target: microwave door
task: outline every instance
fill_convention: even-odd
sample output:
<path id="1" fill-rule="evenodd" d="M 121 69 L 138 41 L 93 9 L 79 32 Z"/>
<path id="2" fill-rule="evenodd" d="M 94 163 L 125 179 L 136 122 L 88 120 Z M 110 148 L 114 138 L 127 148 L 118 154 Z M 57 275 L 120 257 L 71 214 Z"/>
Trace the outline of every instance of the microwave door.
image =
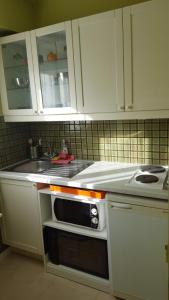
<path id="1" fill-rule="evenodd" d="M 91 205 L 89 203 L 74 201 L 75 200 L 70 200 L 58 198 L 55 198 L 54 205 L 54 213 L 57 220 L 60 221 L 77 225 L 83 225 L 81 226 L 91 227 L 91 217 L 90 213 L 91 209 Z"/>

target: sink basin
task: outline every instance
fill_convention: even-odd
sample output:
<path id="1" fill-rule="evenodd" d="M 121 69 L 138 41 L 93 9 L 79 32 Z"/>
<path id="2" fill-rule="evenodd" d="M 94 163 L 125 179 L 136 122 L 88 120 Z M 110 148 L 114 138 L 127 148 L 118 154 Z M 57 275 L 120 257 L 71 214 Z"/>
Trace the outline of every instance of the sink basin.
<path id="1" fill-rule="evenodd" d="M 4 169 L 7 171 L 17 172 L 26 173 L 40 173 L 50 168 L 52 165 L 50 161 L 37 160 L 35 161 L 29 161 L 18 165 L 10 168 Z"/>
<path id="2" fill-rule="evenodd" d="M 88 167 L 94 162 L 90 161 L 84 161 L 78 160 L 80 161 L 75 160 L 70 163 L 66 165 L 53 164 L 48 160 L 28 160 L 30 161 L 23 162 L 16 165 L 12 167 L 8 167 L 2 170 L 12 172 L 29 173 L 40 174 L 38 173 L 45 175 L 50 176 L 71 178 Z"/>

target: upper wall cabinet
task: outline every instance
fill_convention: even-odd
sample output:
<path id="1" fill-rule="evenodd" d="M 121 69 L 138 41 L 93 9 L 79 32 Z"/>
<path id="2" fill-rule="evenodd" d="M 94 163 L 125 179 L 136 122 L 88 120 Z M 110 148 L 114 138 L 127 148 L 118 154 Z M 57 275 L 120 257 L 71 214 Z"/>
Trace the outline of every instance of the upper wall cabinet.
<path id="1" fill-rule="evenodd" d="M 3 75 L 1 81 L 2 102 L 4 115 L 20 115 L 24 116 L 29 115 L 61 114 L 76 113 L 76 100 L 74 74 L 71 22 L 66 22 L 25 33 L 15 35 L 1 39 L 1 51 L 0 55 L 1 63 L 1 71 Z"/>
<path id="2" fill-rule="evenodd" d="M 125 106 L 127 111 L 139 111 L 162 110 L 169 109 L 169 0 L 154 0 L 148 2 L 124 8 L 123 13 L 124 43 L 124 67 L 125 89 Z"/>
<path id="3" fill-rule="evenodd" d="M 3 111 L 6 121 L 85 120 L 124 119 L 165 118 L 169 117 L 169 85 L 168 81 L 169 75 L 169 0 L 153 0 L 147 2 L 87 17 L 50 26 L 0 39 L 1 86 Z"/>
<path id="4" fill-rule="evenodd" d="M 9 37 L 1 38 L 0 56 L 1 74 L 0 78 L 2 102 L 3 113 L 6 115 L 31 115 L 36 114 L 37 110 L 36 96 L 35 89 L 33 71 L 32 57 L 31 52 L 30 35 L 27 31 L 26 33 L 17 34 Z"/>
<path id="5" fill-rule="evenodd" d="M 76 99 L 75 88 L 74 71 L 73 52 L 72 41 L 71 22 L 62 23 L 38 29 L 31 32 L 31 36 L 33 59 L 34 70 L 36 86 L 38 106 L 39 110 L 39 114 L 55 114 L 76 113 Z"/>
<path id="6" fill-rule="evenodd" d="M 94 113 L 115 112 L 119 110 L 124 110 L 123 79 L 123 48 L 122 25 L 122 10 L 115 10 L 109 12 L 87 17 L 73 21 L 73 40 L 74 46 L 75 68 L 77 92 L 77 96 L 79 103 L 79 111 L 83 113 Z"/>

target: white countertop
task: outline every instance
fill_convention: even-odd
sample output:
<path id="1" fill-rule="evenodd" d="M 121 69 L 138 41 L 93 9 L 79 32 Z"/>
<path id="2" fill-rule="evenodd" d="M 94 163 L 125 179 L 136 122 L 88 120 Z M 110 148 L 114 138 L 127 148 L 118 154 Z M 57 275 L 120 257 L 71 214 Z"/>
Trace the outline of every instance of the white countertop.
<path id="1" fill-rule="evenodd" d="M 68 186 L 80 188 L 99 190 L 114 193 L 133 195 L 162 199 L 168 200 L 168 191 L 166 190 L 151 189 L 149 188 L 134 187 L 129 184 L 129 181 L 134 174 L 139 168 L 139 165 L 134 164 L 122 163 L 114 163 L 110 162 L 98 161 L 72 178 L 64 178 L 53 176 L 49 176 L 41 174 L 33 174 L 14 172 L 4 171 L 0 170 L 0 178 L 5 179 L 24 180 L 34 182 L 39 182 L 49 184 Z"/>

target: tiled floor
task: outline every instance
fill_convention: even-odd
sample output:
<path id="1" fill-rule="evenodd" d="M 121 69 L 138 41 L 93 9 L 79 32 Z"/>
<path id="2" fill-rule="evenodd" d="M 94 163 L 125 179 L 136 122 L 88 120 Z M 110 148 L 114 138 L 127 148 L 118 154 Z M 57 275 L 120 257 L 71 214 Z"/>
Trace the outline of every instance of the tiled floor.
<path id="1" fill-rule="evenodd" d="M 34 259 L 23 256 L 13 253 L 12 253 L 0 261 L 0 299 L 3 300 L 116 300 L 107 294 L 91 288 L 76 283 L 44 272 L 42 263 Z"/>

